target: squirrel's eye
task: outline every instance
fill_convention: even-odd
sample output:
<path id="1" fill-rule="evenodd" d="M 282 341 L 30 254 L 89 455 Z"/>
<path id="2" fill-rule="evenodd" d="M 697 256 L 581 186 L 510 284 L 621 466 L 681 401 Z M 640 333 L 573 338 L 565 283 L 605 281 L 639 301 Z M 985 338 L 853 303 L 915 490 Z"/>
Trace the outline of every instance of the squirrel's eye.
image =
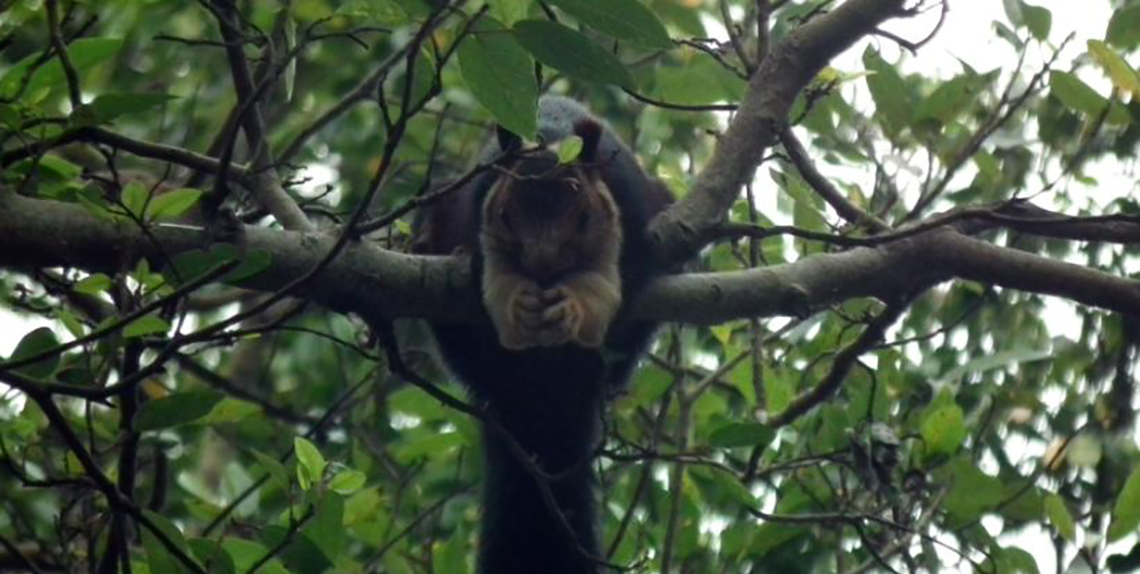
<path id="1" fill-rule="evenodd" d="M 504 226 L 508 231 L 513 232 L 514 230 L 511 220 L 505 209 L 500 212 L 500 218 Z"/>
<path id="2" fill-rule="evenodd" d="M 580 232 L 585 230 L 589 222 L 590 217 L 588 212 L 584 212 L 579 215 L 577 225 Z"/>

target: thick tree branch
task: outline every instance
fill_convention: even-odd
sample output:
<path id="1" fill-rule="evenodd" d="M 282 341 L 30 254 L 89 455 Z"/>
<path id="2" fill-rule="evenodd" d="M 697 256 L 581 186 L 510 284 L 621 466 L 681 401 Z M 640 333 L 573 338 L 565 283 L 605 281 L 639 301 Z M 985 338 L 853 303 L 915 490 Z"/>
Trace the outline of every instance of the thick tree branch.
<path id="1" fill-rule="evenodd" d="M 802 315 L 851 298 L 874 297 L 889 301 L 914 289 L 955 278 L 977 280 L 987 284 L 1064 297 L 1084 304 L 1140 315 L 1140 283 L 1092 269 L 994 245 L 965 235 L 949 224 L 881 245 L 807 257 L 794 263 L 744 271 L 673 276 L 657 280 L 644 295 L 635 310 L 637 316 L 707 325 L 744 317 Z M 467 266 L 460 258 L 415 256 L 384 250 L 368 243 L 350 243 L 324 270 L 290 294 L 334 309 L 374 317 L 414 317 L 459 321 L 471 319 L 480 303 Z M 156 238 L 167 253 L 206 248 L 218 239 L 201 228 L 178 225 L 157 226 L 148 236 L 132 225 L 120 225 L 93 216 L 77 205 L 26 198 L 0 192 L 0 235 L 7 242 L 0 254 L 0 267 L 25 268 L 68 266 L 89 270 L 113 271 L 134 257 L 157 257 L 160 251 L 150 237 Z M 272 260 L 268 269 L 242 281 L 242 286 L 272 292 L 312 270 L 338 241 L 334 235 L 245 227 L 233 241 L 243 250 L 267 252 Z"/>
<path id="2" fill-rule="evenodd" d="M 354 311 L 379 316 L 418 316 L 463 320 L 479 303 L 477 295 L 462 296 L 469 282 L 467 266 L 447 257 L 417 257 L 384 250 L 369 244 L 352 241 L 340 252 L 334 262 L 293 294 L 340 311 Z M 0 191 L 0 233 L 5 245 L 0 251 L 0 268 L 35 268 L 59 266 L 114 272 L 127 260 L 153 256 L 159 262 L 160 248 L 134 226 L 93 217 L 78 205 L 23 198 L 5 190 Z M 326 232 L 303 233 L 245 226 L 232 241 L 244 250 L 265 252 L 272 258 L 270 267 L 241 284 L 245 287 L 272 292 L 311 269 L 322 260 L 339 238 Z M 161 243 L 161 250 L 170 253 L 206 248 L 220 240 L 200 227 L 181 225 L 158 225 L 149 234 Z"/>
<path id="3" fill-rule="evenodd" d="M 662 261 L 674 262 L 687 259 L 711 239 L 711 233 L 720 223 L 742 187 L 751 179 L 767 148 L 774 144 L 796 96 L 830 60 L 890 17 L 903 13 L 904 0 L 850 0 L 841 6 L 796 30 L 775 46 L 753 76 L 739 108 L 730 125 L 718 141 L 712 158 L 696 179 L 691 193 L 654 221 L 652 233 Z"/>
<path id="4" fill-rule="evenodd" d="M 220 32 L 225 42 L 225 51 L 229 62 L 235 90 L 239 97 L 236 116 L 242 127 L 253 158 L 251 164 L 254 169 L 251 180 L 251 193 L 259 204 L 266 209 L 287 229 L 307 231 L 315 228 L 300 207 L 288 194 L 282 186 L 274 164 L 273 154 L 266 138 L 266 129 L 259 100 L 264 94 L 268 86 L 274 84 L 275 76 L 267 77 L 261 86 L 255 87 L 252 73 L 244 51 L 244 44 L 238 30 L 238 19 L 234 7 L 223 3 L 215 13 L 219 21 Z M 232 156 L 232 147 L 237 134 L 231 134 L 226 150 L 222 156 L 222 164 L 227 166 Z M 224 178 L 219 178 L 218 186 L 224 187 Z"/>

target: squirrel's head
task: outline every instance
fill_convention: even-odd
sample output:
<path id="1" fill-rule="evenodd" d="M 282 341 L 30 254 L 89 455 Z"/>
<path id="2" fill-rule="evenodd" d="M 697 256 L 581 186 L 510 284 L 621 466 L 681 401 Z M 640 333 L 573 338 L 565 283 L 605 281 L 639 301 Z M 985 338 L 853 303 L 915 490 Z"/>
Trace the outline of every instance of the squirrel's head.
<path id="1" fill-rule="evenodd" d="M 522 153 L 499 166 L 501 174 L 483 204 L 482 244 L 485 256 L 496 256 L 512 264 L 516 271 L 543 285 L 555 284 L 564 275 L 584 269 L 615 257 L 620 250 L 621 230 L 617 205 L 602 178 L 602 167 L 597 156 L 603 128 L 594 120 L 582 120 L 575 124 L 573 133 L 582 139 L 582 149 L 577 159 L 569 163 L 560 163 L 555 153 L 545 149 L 530 153 Z M 501 145 L 505 151 L 517 151 L 517 144 L 504 143 L 500 136 Z"/>

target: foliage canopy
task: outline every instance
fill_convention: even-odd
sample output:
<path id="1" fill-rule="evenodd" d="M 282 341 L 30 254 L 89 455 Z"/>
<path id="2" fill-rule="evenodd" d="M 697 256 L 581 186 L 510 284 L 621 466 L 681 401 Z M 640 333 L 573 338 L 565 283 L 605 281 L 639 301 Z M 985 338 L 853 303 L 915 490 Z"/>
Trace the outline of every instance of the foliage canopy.
<path id="1" fill-rule="evenodd" d="M 1049 564 L 1088 563 L 1096 572 L 1140 570 L 1140 453 L 1137 448 L 1135 379 L 1140 336 L 1140 210 L 1135 179 L 1140 123 L 1140 1 L 1116 0 L 1096 35 L 1074 37 L 1051 3 L 1004 0 L 1002 13 L 952 43 L 986 42 L 995 56 L 936 74 L 925 33 L 974 9 L 967 1 L 825 0 L 370 0 L 289 2 L 0 0 L 0 294 L 7 345 L 0 363 L 0 570 L 161 573 L 469 572 L 475 543 L 481 463 L 477 421 L 459 400 L 463 392 L 432 359 L 426 333 L 412 317 L 464 317 L 473 303 L 457 262 L 404 257 L 413 213 L 473 170 L 494 123 L 533 137 L 536 98 L 546 92 L 571 94 L 605 118 L 682 201 L 652 229 L 662 254 L 712 274 L 681 274 L 650 289 L 641 313 L 672 320 L 624 395 L 613 400 L 598 458 L 607 561 L 645 572 L 1045 571 Z"/>

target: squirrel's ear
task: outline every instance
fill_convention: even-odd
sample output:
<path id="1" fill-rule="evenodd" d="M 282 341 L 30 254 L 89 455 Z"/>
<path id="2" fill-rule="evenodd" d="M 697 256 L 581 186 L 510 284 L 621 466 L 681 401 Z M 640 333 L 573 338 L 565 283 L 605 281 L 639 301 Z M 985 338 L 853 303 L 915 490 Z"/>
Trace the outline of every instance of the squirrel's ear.
<path id="1" fill-rule="evenodd" d="M 595 161 L 603 129 L 600 123 L 595 120 L 587 118 L 576 121 L 573 127 L 574 134 L 581 138 L 583 142 L 583 147 L 579 157 L 580 161 L 589 163 Z"/>
<path id="2" fill-rule="evenodd" d="M 496 128 L 498 142 L 501 153 L 512 153 L 519 150 L 522 145 L 521 138 L 517 135 L 498 124 Z"/>

